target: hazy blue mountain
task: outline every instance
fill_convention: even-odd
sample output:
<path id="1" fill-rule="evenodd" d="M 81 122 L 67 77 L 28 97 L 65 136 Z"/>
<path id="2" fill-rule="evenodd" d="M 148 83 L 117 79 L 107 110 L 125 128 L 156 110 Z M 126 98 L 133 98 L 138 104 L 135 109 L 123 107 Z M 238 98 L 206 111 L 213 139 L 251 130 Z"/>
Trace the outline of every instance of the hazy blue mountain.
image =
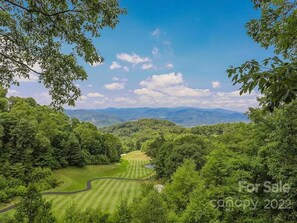
<path id="1" fill-rule="evenodd" d="M 200 125 L 223 123 L 234 122 L 247 122 L 248 120 L 245 114 L 238 112 L 228 110 L 220 109 L 205 109 L 184 107 L 172 108 L 147 108 L 118 108 L 96 109 L 66 110 L 66 114 L 71 117 L 76 118 L 83 121 L 88 121 L 93 123 L 99 127 L 107 126 L 133 120 L 136 120 L 144 118 L 148 118 L 161 119 L 171 121 L 179 125 L 188 127 Z"/>

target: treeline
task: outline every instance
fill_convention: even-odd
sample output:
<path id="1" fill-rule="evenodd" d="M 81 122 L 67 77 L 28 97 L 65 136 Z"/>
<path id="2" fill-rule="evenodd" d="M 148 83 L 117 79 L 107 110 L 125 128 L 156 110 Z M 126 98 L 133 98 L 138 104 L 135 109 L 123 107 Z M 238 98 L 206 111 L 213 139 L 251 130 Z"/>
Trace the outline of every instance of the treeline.
<path id="1" fill-rule="evenodd" d="M 174 123 L 166 120 L 150 119 L 142 119 L 135 121 L 130 121 L 125 123 L 113 125 L 108 127 L 101 128 L 102 131 L 110 133 L 120 138 L 123 144 L 124 149 L 126 152 L 136 150 L 141 150 L 146 151 L 147 145 L 153 142 L 157 138 L 161 136 L 165 139 L 170 140 L 175 138 L 183 134 L 195 134 L 204 136 L 209 137 L 207 136 L 217 135 L 221 134 L 229 128 L 236 125 L 242 125 L 239 123 L 230 123 L 211 125 L 203 126 L 199 126 L 191 128 L 187 128 L 177 125 Z"/>
<path id="2" fill-rule="evenodd" d="M 106 164 L 119 161 L 122 150 L 122 146 L 120 140 L 111 134 L 99 132 L 96 126 L 89 123 L 80 122 L 76 119 L 71 119 L 61 112 L 58 112 L 46 106 L 39 106 L 33 98 L 6 97 L 6 91 L 0 88 L 0 202 L 5 202 L 10 201 L 13 197 L 18 196 L 23 194 L 26 187 L 29 183 L 37 183 L 42 191 L 55 186 L 57 183 L 51 175 L 50 169 L 57 169 L 69 166 L 82 166 L 90 164 Z"/>
<path id="3" fill-rule="evenodd" d="M 142 150 L 142 147 L 145 142 L 159 136 L 161 133 L 165 137 L 172 136 L 176 136 L 183 132 L 185 128 L 177 125 L 169 121 L 164 120 L 150 119 L 141 119 L 137 121 L 132 121 L 111 126 L 107 127 L 101 128 L 102 131 L 110 133 L 120 138 L 123 144 L 124 150 L 127 152 L 137 150 Z"/>

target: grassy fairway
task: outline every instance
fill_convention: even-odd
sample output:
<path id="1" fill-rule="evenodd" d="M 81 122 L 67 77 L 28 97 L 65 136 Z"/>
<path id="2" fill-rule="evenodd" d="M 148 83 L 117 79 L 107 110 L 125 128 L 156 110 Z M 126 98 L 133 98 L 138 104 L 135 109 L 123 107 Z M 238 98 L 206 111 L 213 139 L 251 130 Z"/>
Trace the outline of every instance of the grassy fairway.
<path id="1" fill-rule="evenodd" d="M 77 204 L 77 208 L 84 210 L 87 208 L 97 208 L 103 211 L 110 212 L 114 211 L 118 203 L 123 198 L 127 198 L 130 202 L 140 191 L 142 182 L 128 180 L 103 179 L 92 182 L 92 190 L 71 195 L 43 195 L 46 199 L 52 202 L 53 206 L 53 211 L 58 216 L 62 214 L 60 212 L 72 204 Z M 154 171 L 143 167 L 149 162 L 149 158 L 139 151 L 135 151 L 123 157 L 123 161 L 119 164 L 107 166 L 89 166 L 83 169 L 77 168 L 67 168 L 59 171 L 55 171 L 55 175 L 64 182 L 61 187 L 56 188 L 52 191 L 70 191 L 86 188 L 86 181 L 98 177 L 108 177 L 106 176 L 114 177 L 140 179 L 147 177 Z"/>

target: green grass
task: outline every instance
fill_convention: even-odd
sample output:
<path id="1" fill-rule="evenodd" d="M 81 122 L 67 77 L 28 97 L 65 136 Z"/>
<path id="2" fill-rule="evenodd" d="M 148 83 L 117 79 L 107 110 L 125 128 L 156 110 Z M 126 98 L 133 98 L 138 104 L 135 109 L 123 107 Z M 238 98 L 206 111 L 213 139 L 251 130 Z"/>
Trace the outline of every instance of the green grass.
<path id="1" fill-rule="evenodd" d="M 76 204 L 78 209 L 83 210 L 88 208 L 93 209 L 99 209 L 105 212 L 113 212 L 122 198 L 127 199 L 130 203 L 136 195 L 137 196 L 140 192 L 143 182 L 137 181 L 106 179 L 96 180 L 92 182 L 92 189 L 80 193 L 68 195 L 44 195 L 44 198 L 52 203 L 53 212 L 58 219 L 62 216 L 66 208 L 73 204 Z M 49 191 L 71 191 L 80 190 L 86 188 L 86 182 L 91 179 L 101 177 L 117 177 L 124 178 L 143 179 L 150 176 L 153 172 L 152 170 L 144 167 L 145 164 L 149 163 L 149 158 L 139 151 L 134 151 L 122 157 L 121 163 L 109 165 L 92 165 L 81 168 L 70 167 L 54 171 L 54 174 L 61 183 L 58 187 Z M 6 213 L 6 214 L 11 215 L 15 211 L 13 210 Z M 0 214 L 0 222 L 2 218 L 5 214 Z"/>
<path id="2" fill-rule="evenodd" d="M 88 208 L 95 209 L 99 209 L 105 212 L 113 212 L 117 206 L 120 200 L 124 198 L 131 202 L 135 196 L 139 194 L 143 182 L 123 180 L 105 179 L 101 180 L 92 181 L 92 190 L 71 195 L 44 195 L 45 199 L 52 202 L 53 212 L 57 217 L 68 207 L 73 204 L 76 204 L 78 209 L 83 210 Z M 145 164 L 149 163 L 149 158 L 139 151 L 135 151 L 124 156 L 121 163 L 108 166 L 89 166 L 80 170 L 79 168 L 67 168 L 57 171 L 54 173 L 59 179 L 63 179 L 64 183 L 59 187 L 54 189 L 54 191 L 70 191 L 85 188 L 86 182 L 88 180 L 97 177 L 115 177 L 140 179 L 145 178 L 151 175 L 153 171 L 144 167 Z"/>
<path id="3" fill-rule="evenodd" d="M 121 162 L 117 164 L 105 165 L 89 165 L 81 168 L 77 167 L 68 167 L 63 169 L 57 170 L 54 171 L 54 176 L 58 179 L 59 185 L 59 186 L 53 189 L 49 190 L 50 191 L 73 191 L 77 190 L 84 189 L 87 181 L 94 178 L 103 177 L 113 176 L 122 173 L 126 171 L 128 165 L 128 161 L 126 160 L 121 160 Z"/>

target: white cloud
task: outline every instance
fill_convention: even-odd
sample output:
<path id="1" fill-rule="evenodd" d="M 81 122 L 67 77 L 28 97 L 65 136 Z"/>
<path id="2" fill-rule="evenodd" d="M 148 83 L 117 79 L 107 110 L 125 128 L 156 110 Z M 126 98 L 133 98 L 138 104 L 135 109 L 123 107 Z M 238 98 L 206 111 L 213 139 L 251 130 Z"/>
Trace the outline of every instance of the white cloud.
<path id="1" fill-rule="evenodd" d="M 164 95 L 160 92 L 158 92 L 150 89 L 144 88 L 140 89 L 133 90 L 135 91 L 133 92 L 137 95 L 142 96 L 144 95 L 145 96 L 157 97 L 161 97 Z"/>
<path id="2" fill-rule="evenodd" d="M 28 78 L 20 77 L 21 78 L 16 78 L 17 81 L 21 83 L 22 81 L 22 83 L 37 82 L 39 79 L 39 75 L 36 74 L 31 72 L 32 73 L 30 73 Z"/>
<path id="3" fill-rule="evenodd" d="M 134 53 L 133 53 L 130 55 L 126 53 L 120 53 L 122 54 L 117 54 L 117 58 L 120 60 L 130 63 L 135 64 L 150 62 L 151 60 L 147 57 L 142 57 Z"/>
<path id="4" fill-rule="evenodd" d="M 34 82 L 38 82 L 39 78 L 39 75 L 32 71 L 31 71 L 28 78 L 21 77 L 17 77 L 16 80 L 21 83 L 21 82 L 25 83 Z M 35 63 L 33 67 L 30 67 L 30 68 L 38 73 L 42 73 L 42 68 L 41 70 L 40 64 L 36 63 Z"/>
<path id="5" fill-rule="evenodd" d="M 144 95 L 154 97 L 166 96 L 171 97 L 199 97 L 212 95 L 209 89 L 197 89 L 191 88 L 187 86 L 186 85 L 184 81 L 183 76 L 181 73 L 170 73 L 168 74 L 154 75 L 149 78 L 146 80 L 141 81 L 140 84 L 143 88 L 141 89 L 137 89 L 133 92 L 137 95 Z"/>
<path id="6" fill-rule="evenodd" d="M 104 64 L 101 60 L 100 62 L 96 62 L 92 64 L 90 62 L 89 64 L 93 67 L 95 67 L 100 66 Z"/>
<path id="7" fill-rule="evenodd" d="M 161 32 L 160 33 L 160 29 L 158 28 L 156 28 L 152 33 L 151 31 L 151 35 L 157 37 L 159 37 Z"/>
<path id="8" fill-rule="evenodd" d="M 234 91 L 230 92 L 218 92 L 217 95 L 218 97 L 223 98 L 232 98 L 247 97 L 256 97 L 261 95 L 256 94 L 255 91 L 252 91 L 251 94 L 246 93 L 241 95 L 240 96 L 240 91 Z"/>
<path id="9" fill-rule="evenodd" d="M 153 65 L 151 64 L 143 64 L 141 68 L 144 70 L 147 70 L 153 68 Z"/>
<path id="10" fill-rule="evenodd" d="M 152 51 L 152 53 L 155 57 L 159 55 L 160 52 L 158 48 L 156 47 L 154 47 Z"/>
<path id="11" fill-rule="evenodd" d="M 83 100 L 87 100 L 87 97 L 83 95 L 80 97 L 80 100 L 85 101 Z"/>
<path id="12" fill-rule="evenodd" d="M 114 83 L 106 84 L 104 87 L 109 90 L 121 90 L 125 88 L 125 83 L 121 83 L 115 82 Z"/>
<path id="13" fill-rule="evenodd" d="M 212 86 L 214 89 L 222 87 L 221 86 L 221 85 L 219 81 L 212 81 Z"/>
<path id="14" fill-rule="evenodd" d="M 112 80 L 115 81 L 119 81 L 121 79 L 117 77 L 113 77 Z"/>
<path id="15" fill-rule="evenodd" d="M 166 64 L 166 68 L 169 69 L 171 69 L 175 66 L 171 63 L 167 63 L 169 64 Z"/>
<path id="16" fill-rule="evenodd" d="M 123 70 L 127 72 L 129 72 L 129 68 L 127 66 L 123 66 Z"/>
<path id="17" fill-rule="evenodd" d="M 49 105 L 51 101 L 52 101 L 51 96 L 50 96 L 48 91 L 44 91 L 36 93 L 33 96 L 34 100 L 35 98 L 36 100 L 39 104 L 45 105 Z"/>
<path id="18" fill-rule="evenodd" d="M 109 68 L 112 70 L 121 68 L 122 66 L 117 62 L 113 61 Z"/>
<path id="19" fill-rule="evenodd" d="M 135 101 L 135 100 L 128 98 L 122 97 L 118 97 L 113 100 L 113 101 L 121 103 L 134 104 L 138 101 Z"/>
<path id="20" fill-rule="evenodd" d="M 168 74 L 154 75 L 152 76 L 146 80 L 141 81 L 140 84 L 141 86 L 146 87 L 150 89 L 159 89 L 177 85 L 181 84 L 184 82 L 183 77 L 181 73 L 174 74 L 173 72 Z"/>
<path id="21" fill-rule="evenodd" d="M 20 95 L 20 92 L 16 90 L 8 89 L 7 96 L 16 96 Z"/>
<path id="22" fill-rule="evenodd" d="M 89 84 L 88 87 L 93 87 L 93 85 L 91 84 Z"/>
<path id="23" fill-rule="evenodd" d="M 94 98 L 100 97 L 104 97 L 105 96 L 97 92 L 93 92 L 95 93 L 89 93 L 88 92 L 87 97 Z"/>
<path id="24" fill-rule="evenodd" d="M 209 96 L 211 93 L 209 89 L 194 89 L 181 85 L 183 86 L 175 86 L 166 88 L 162 90 L 162 91 L 168 95 L 172 96 L 183 97 L 196 97 Z"/>

